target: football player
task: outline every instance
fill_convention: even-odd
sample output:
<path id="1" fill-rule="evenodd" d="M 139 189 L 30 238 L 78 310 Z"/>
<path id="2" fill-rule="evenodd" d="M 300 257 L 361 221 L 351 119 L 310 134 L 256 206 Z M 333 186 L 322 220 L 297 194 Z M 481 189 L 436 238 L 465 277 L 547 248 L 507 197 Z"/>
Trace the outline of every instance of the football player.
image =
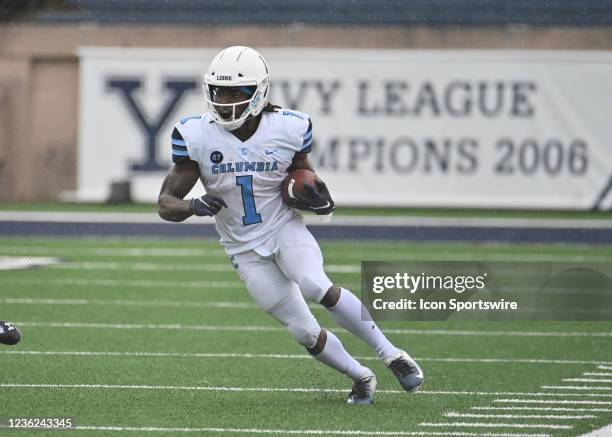
<path id="1" fill-rule="evenodd" d="M 372 320 L 362 320 L 362 315 L 369 316 L 359 299 L 349 290 L 333 284 L 324 271 L 322 253 L 316 241 L 305 226 L 298 209 L 329 215 L 334 209 L 334 203 L 325 184 L 320 180 L 290 207 L 282 201 L 281 184 L 288 172 L 299 169 L 314 170 L 307 156 L 312 146 L 312 123 L 308 114 L 272 105 L 269 101 L 270 88 L 269 67 L 263 57 L 251 47 L 236 46 L 225 49 L 215 56 L 204 78 L 204 91 L 208 112 L 184 118 L 177 123 L 172 133 L 172 157 L 174 165 L 164 180 L 158 200 L 159 215 L 166 220 L 180 222 L 191 216 L 214 216 L 220 240 L 238 275 L 259 307 L 281 323 L 300 344 L 315 358 L 351 378 L 354 383 L 347 402 L 353 404 L 372 404 L 377 379 L 372 371 L 355 360 L 331 331 L 321 328 L 306 304 L 305 297 L 324 306 L 338 324 L 367 343 L 391 370 L 407 392 L 418 390 L 423 381 L 423 373 L 417 363 L 404 351 L 394 346 Z M 199 178 L 208 193 L 198 198 L 184 199 Z"/>
<path id="2" fill-rule="evenodd" d="M 0 321 L 0 343 L 8 345 L 15 345 L 20 341 L 21 337 L 21 333 L 16 327 L 9 323 L 4 321 Z"/>

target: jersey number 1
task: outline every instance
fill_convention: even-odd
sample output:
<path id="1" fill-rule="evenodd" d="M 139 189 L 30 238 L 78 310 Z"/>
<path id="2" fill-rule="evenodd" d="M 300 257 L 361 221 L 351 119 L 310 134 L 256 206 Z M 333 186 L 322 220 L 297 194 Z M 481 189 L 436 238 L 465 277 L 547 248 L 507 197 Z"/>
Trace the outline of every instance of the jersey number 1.
<path id="1" fill-rule="evenodd" d="M 236 185 L 241 187 L 242 200 L 245 214 L 242 218 L 244 226 L 262 222 L 261 215 L 257 212 L 253 192 L 253 176 L 251 175 L 236 176 Z"/>

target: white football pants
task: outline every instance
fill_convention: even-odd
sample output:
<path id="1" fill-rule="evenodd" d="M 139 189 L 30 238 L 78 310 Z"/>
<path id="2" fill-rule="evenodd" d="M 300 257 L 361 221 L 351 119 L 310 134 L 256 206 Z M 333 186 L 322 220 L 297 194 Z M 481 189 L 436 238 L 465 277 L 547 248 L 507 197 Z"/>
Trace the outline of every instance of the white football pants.
<path id="1" fill-rule="evenodd" d="M 304 297 L 318 303 L 333 284 L 323 270 L 323 256 L 317 243 L 300 218 L 295 218 L 280 228 L 263 244 L 253 250 L 233 255 L 231 260 L 240 278 L 245 284 L 248 291 L 259 307 L 283 324 L 300 344 L 307 348 L 311 348 L 316 344 L 321 328 L 309 309 Z"/>

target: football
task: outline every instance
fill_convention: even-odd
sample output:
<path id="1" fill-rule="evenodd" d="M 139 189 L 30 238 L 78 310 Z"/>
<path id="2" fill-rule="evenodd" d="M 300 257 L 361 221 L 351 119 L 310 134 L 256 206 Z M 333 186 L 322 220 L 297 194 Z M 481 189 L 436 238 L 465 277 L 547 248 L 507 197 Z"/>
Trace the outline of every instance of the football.
<path id="1" fill-rule="evenodd" d="M 306 183 L 316 188 L 315 181 L 317 178 L 314 171 L 301 169 L 293 171 L 286 176 L 281 185 L 281 189 L 283 200 L 287 205 L 291 205 L 291 200 L 296 198 L 296 194 L 302 193 L 306 192 L 303 184 Z"/>

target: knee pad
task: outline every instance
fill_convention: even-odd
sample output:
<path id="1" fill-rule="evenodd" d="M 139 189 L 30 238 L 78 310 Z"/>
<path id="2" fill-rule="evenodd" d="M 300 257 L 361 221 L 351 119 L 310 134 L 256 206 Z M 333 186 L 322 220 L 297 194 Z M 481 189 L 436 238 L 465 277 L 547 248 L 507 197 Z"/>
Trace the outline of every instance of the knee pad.
<path id="1" fill-rule="evenodd" d="M 319 303 L 329 288 L 332 284 L 327 277 L 323 275 L 323 277 L 319 278 L 314 278 L 311 276 L 305 276 L 299 279 L 298 285 L 303 295 L 314 302 Z"/>
<path id="2" fill-rule="evenodd" d="M 317 342 L 321 329 L 319 325 L 313 317 L 311 318 L 297 317 L 289 320 L 287 323 L 287 328 L 295 339 L 303 346 L 307 348 L 312 348 Z"/>

